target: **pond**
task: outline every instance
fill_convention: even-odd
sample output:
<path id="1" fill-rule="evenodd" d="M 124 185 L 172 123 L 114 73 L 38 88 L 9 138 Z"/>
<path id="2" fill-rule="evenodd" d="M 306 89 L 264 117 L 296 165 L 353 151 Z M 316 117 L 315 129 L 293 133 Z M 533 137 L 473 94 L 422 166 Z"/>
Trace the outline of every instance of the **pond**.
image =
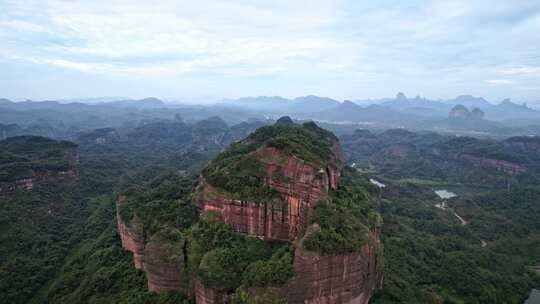
<path id="1" fill-rule="evenodd" d="M 540 304 L 540 290 L 534 289 L 533 289 L 530 294 L 528 299 L 523 303 L 525 304 Z"/>

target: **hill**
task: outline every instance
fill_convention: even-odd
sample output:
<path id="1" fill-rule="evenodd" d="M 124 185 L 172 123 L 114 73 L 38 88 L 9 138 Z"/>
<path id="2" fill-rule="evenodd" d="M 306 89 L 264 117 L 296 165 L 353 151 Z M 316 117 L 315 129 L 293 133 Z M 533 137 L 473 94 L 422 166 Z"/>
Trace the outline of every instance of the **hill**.
<path id="1" fill-rule="evenodd" d="M 127 192 L 118 199 L 118 225 L 124 248 L 133 252 L 135 267 L 145 272 L 150 290 L 159 293 L 170 291 L 181 292 L 196 299 L 197 303 L 224 303 L 231 300 L 249 304 L 256 299 L 265 299 L 272 302 L 302 303 L 332 297 L 338 303 L 358 302 L 367 303 L 373 292 L 382 282 L 382 248 L 378 242 L 380 218 L 372 206 L 368 193 L 374 190 L 366 181 L 351 171 L 342 171 L 344 163 L 337 137 L 312 122 L 297 126 L 288 118 L 281 118 L 275 125 L 262 127 L 243 140 L 234 144 L 210 162 L 202 172 L 193 197 L 194 205 L 185 200 L 171 201 L 154 190 Z M 338 270 L 342 275 L 336 278 L 331 274 Z"/>

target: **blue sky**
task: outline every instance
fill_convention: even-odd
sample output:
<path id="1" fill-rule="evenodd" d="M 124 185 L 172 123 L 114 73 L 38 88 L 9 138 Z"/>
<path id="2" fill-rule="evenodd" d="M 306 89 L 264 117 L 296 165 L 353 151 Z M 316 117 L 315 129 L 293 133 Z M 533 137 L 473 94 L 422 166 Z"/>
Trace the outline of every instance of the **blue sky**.
<path id="1" fill-rule="evenodd" d="M 206 0 L 190 1 L 136 1 L 0 0 L 0 96 L 15 99 L 61 99 L 83 97 L 110 96 L 175 98 L 180 97 L 230 97 L 272 95 L 291 97 L 312 94 L 328 96 L 339 99 L 359 99 L 392 96 L 398 91 L 435 98 L 450 98 L 463 94 L 482 95 L 495 102 L 509 97 L 516 101 L 540 101 L 540 0 L 377 1 L 293 0 L 225 1 Z"/>

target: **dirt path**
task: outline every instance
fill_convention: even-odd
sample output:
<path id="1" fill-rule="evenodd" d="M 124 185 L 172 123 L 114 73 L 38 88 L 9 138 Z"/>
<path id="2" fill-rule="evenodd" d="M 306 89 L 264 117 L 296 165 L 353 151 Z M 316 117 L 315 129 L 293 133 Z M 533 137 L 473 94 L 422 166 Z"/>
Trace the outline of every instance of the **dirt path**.
<path id="1" fill-rule="evenodd" d="M 447 210 L 451 212 L 461 223 L 462 225 L 466 225 L 468 223 L 464 219 L 451 208 L 447 205 L 446 201 L 443 201 L 439 204 L 435 204 L 435 208 L 436 207 L 442 210 Z"/>

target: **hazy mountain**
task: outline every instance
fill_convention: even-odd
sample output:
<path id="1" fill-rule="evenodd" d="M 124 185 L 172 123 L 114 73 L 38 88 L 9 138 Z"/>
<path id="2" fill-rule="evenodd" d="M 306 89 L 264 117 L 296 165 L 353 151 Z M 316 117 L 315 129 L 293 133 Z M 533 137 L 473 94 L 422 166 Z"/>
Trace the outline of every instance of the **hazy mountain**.
<path id="1" fill-rule="evenodd" d="M 453 105 L 460 104 L 465 106 L 469 108 L 473 108 L 476 107 L 481 109 L 486 108 L 493 106 L 494 105 L 481 97 L 475 97 L 471 95 L 461 95 L 454 99 L 449 100 L 445 101 L 447 104 Z"/>
<path id="2" fill-rule="evenodd" d="M 371 105 L 364 107 L 358 105 L 350 101 L 345 101 L 336 107 L 317 113 L 312 114 L 310 118 L 324 121 L 339 122 L 385 122 L 383 123 L 403 121 L 402 122 L 411 120 L 415 118 L 413 116 L 401 113 L 389 107 L 378 105 Z"/>
<path id="3" fill-rule="evenodd" d="M 338 107 L 341 104 L 338 101 L 327 97 L 320 97 L 312 95 L 307 95 L 309 96 L 299 97 L 295 98 L 292 102 L 293 104 L 290 109 L 291 112 L 302 112 L 306 113 L 311 112 L 317 112 L 326 110 Z"/>
<path id="4" fill-rule="evenodd" d="M 452 99 L 442 101 L 438 100 L 431 100 L 424 98 L 418 96 L 414 98 L 408 98 L 402 93 L 398 93 L 395 98 L 389 99 L 379 100 L 378 103 L 391 108 L 401 113 L 414 115 L 432 119 L 443 118 L 447 116 L 449 111 L 458 104 L 470 109 L 477 109 L 484 112 L 486 119 L 499 121 L 520 119 L 540 119 L 540 111 L 532 109 L 524 104 L 520 105 L 512 102 L 508 99 L 498 104 L 492 103 L 481 97 L 475 97 L 471 95 L 462 95 Z"/>
<path id="5" fill-rule="evenodd" d="M 291 100 L 282 97 L 276 96 L 268 97 L 270 96 L 261 96 L 257 97 L 244 97 L 234 100 L 226 99 L 217 104 L 220 106 L 241 108 L 253 110 L 260 110 L 276 112 L 283 111 L 291 106 Z"/>
<path id="6" fill-rule="evenodd" d="M 395 98 L 386 100 L 381 103 L 382 105 L 390 107 L 394 109 L 403 110 L 410 108 L 437 109 L 442 111 L 448 108 L 448 105 L 440 101 L 431 100 L 418 96 L 414 98 L 407 98 L 405 94 L 399 92 Z"/>
<path id="7" fill-rule="evenodd" d="M 225 100 L 218 105 L 222 106 L 237 107 L 253 110 L 264 111 L 274 113 L 313 113 L 337 107 L 340 103 L 336 100 L 326 97 L 322 97 L 311 95 L 302 97 L 298 97 L 293 100 L 277 96 L 271 97 L 264 96 L 256 97 L 247 97 L 234 100 Z"/>
<path id="8" fill-rule="evenodd" d="M 124 108 L 129 108 L 146 109 L 161 108 L 166 107 L 164 102 L 156 98 L 152 97 L 138 100 L 133 100 L 131 99 L 115 101 L 101 103 L 101 105 L 111 106 L 115 107 Z"/>

